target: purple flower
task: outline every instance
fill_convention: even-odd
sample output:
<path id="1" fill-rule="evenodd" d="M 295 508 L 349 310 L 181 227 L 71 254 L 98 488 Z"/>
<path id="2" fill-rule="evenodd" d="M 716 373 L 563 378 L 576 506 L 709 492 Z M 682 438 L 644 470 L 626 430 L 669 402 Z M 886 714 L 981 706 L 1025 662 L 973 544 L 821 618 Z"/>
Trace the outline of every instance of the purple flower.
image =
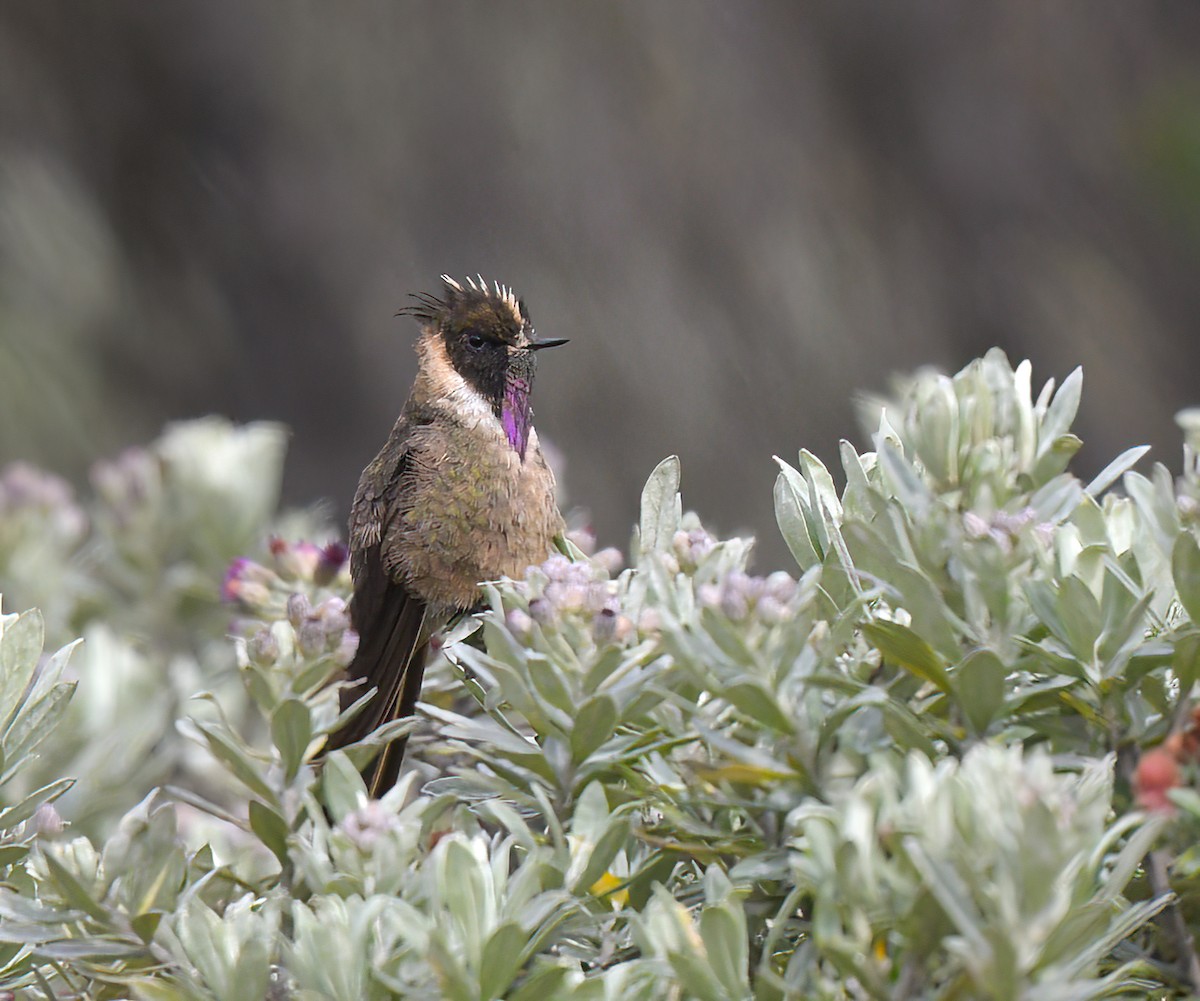
<path id="1" fill-rule="evenodd" d="M 327 544 L 321 551 L 314 573 L 314 582 L 320 586 L 326 586 L 336 578 L 345 564 L 348 557 L 348 549 L 345 543 L 338 541 L 334 541 Z"/>
<path id="2" fill-rule="evenodd" d="M 239 557 L 232 561 L 223 579 L 221 587 L 221 597 L 223 601 L 238 604 L 248 609 L 256 609 L 268 604 L 270 600 L 270 588 L 275 576 L 270 570 L 254 561 L 244 557 Z"/>

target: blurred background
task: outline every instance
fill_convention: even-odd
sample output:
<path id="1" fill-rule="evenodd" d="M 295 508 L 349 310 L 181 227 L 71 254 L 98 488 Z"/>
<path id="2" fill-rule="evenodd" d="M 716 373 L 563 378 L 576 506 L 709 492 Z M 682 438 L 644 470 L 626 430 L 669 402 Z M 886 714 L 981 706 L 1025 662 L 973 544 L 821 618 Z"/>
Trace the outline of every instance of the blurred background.
<path id="1" fill-rule="evenodd" d="M 1174 411 L 1200 401 L 1200 7 L 1190 3 L 746 3 L 669 0 L 648 4 L 365 2 L 272 4 L 235 0 L 87 5 L 44 0 L 0 5 L 0 462 L 28 458 L 83 482 L 94 458 L 152 438 L 167 420 L 209 413 L 281 420 L 293 430 L 285 487 L 290 502 L 327 498 L 343 520 L 361 469 L 385 438 L 413 377 L 413 321 L 392 316 L 410 291 L 437 290 L 439 273 L 496 277 L 524 294 L 539 333 L 573 342 L 543 357 L 535 399 L 539 431 L 563 452 L 568 503 L 590 508 L 602 544 L 626 545 L 641 483 L 662 456 L 682 456 L 685 499 L 718 532 L 753 531 L 761 537 L 760 569 L 785 564 L 771 512 L 772 458 L 807 446 L 835 467 L 838 438 L 868 444 L 854 414 L 854 393 L 885 391 L 890 373 L 933 364 L 952 371 L 994 344 L 1034 363 L 1035 385 L 1084 365 L 1081 472 L 1097 469 L 1124 447 L 1145 442 L 1174 470 L 1180 463 Z"/>

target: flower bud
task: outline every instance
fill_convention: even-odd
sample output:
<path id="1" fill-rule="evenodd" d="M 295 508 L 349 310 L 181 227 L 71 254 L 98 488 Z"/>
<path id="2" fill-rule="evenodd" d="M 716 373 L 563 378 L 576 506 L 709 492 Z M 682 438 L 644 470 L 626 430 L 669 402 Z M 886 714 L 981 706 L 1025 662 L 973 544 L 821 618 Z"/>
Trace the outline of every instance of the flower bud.
<path id="1" fill-rule="evenodd" d="M 352 629 L 348 629 L 343 632 L 338 644 L 332 655 L 333 662 L 340 667 L 347 667 L 353 660 L 359 644 L 359 635 Z"/>
<path id="2" fill-rule="evenodd" d="M 589 596 L 589 588 L 585 585 L 573 583 L 560 587 L 556 592 L 552 600 L 556 603 L 561 611 L 580 611 L 587 607 Z M 548 587 L 546 596 L 550 597 L 550 591 Z"/>
<path id="3" fill-rule="evenodd" d="M 529 614 L 532 619 L 543 627 L 551 625 L 555 621 L 556 613 L 554 605 L 545 598 L 538 598 L 529 603 Z"/>
<path id="4" fill-rule="evenodd" d="M 510 609 L 506 615 L 505 620 L 509 632 L 517 639 L 522 642 L 526 642 L 530 638 L 534 622 L 531 616 L 521 609 Z"/>
<path id="5" fill-rule="evenodd" d="M 784 571 L 777 571 L 772 573 L 766 578 L 764 588 L 764 595 L 784 605 L 790 603 L 795 597 L 798 585 L 796 580 Z"/>
<path id="6" fill-rule="evenodd" d="M 261 608 L 269 603 L 271 598 L 271 585 L 278 579 L 271 571 L 257 563 L 244 557 L 240 557 L 232 561 L 224 577 L 221 588 L 222 600 L 240 605 L 249 609 Z"/>
<path id="7" fill-rule="evenodd" d="M 380 839 L 399 827 L 397 817 L 377 800 L 369 800 L 347 815 L 338 826 L 338 830 L 343 834 L 361 851 L 369 852 Z"/>
<path id="8" fill-rule="evenodd" d="M 551 556 L 539 566 L 550 582 L 561 582 L 566 580 L 571 572 L 572 562 L 567 557 L 556 553 Z"/>
<path id="9" fill-rule="evenodd" d="M 638 632 L 645 636 L 651 636 L 656 635 L 661 631 L 662 625 L 661 614 L 655 608 L 647 608 L 642 610 L 638 618 L 637 625 Z"/>
<path id="10" fill-rule="evenodd" d="M 273 537 L 269 542 L 269 547 L 276 570 L 281 578 L 287 581 L 312 580 L 322 557 L 322 552 L 313 543 L 302 541 L 291 544 L 281 538 Z"/>
<path id="11" fill-rule="evenodd" d="M 52 803 L 42 803 L 28 821 L 29 828 L 40 837 L 54 837 L 62 833 L 68 825 Z"/>
<path id="12" fill-rule="evenodd" d="M 963 516 L 963 527 L 968 537 L 975 540 L 979 540 L 987 537 L 990 531 L 990 527 L 987 521 L 975 512 L 971 511 L 966 511 Z"/>
<path id="13" fill-rule="evenodd" d="M 318 619 L 310 618 L 303 622 L 297 631 L 297 646 L 304 657 L 314 657 L 325 651 L 327 637 L 324 629 Z"/>
<path id="14" fill-rule="evenodd" d="M 260 629 L 251 636 L 246 645 L 247 655 L 252 663 L 261 667 L 267 667 L 275 663 L 279 656 L 280 652 L 279 644 L 272 631 L 265 627 Z"/>
<path id="15" fill-rule="evenodd" d="M 624 565 L 624 557 L 620 550 L 614 547 L 607 547 L 594 554 L 592 558 L 593 562 L 601 567 L 611 576 L 619 574 Z"/>
<path id="16" fill-rule="evenodd" d="M 672 540 L 672 548 L 680 566 L 687 572 L 694 571 L 701 561 L 715 548 L 716 541 L 704 528 L 698 528 L 688 531 L 679 530 L 675 533 Z"/>
<path id="17" fill-rule="evenodd" d="M 720 600 L 720 607 L 722 611 L 731 621 L 738 622 L 746 619 L 749 614 L 750 608 L 748 597 L 745 589 L 734 586 L 727 586 L 722 589 Z"/>
<path id="18" fill-rule="evenodd" d="M 592 627 L 593 636 L 597 645 L 603 645 L 612 641 L 616 635 L 616 625 L 617 615 L 615 611 L 609 608 L 604 608 L 594 616 Z"/>
<path id="19" fill-rule="evenodd" d="M 338 541 L 328 543 L 321 551 L 313 575 L 314 582 L 319 586 L 328 586 L 338 576 L 346 562 L 348 555 L 348 549 L 345 543 Z"/>
<path id="20" fill-rule="evenodd" d="M 339 639 L 342 632 L 350 626 L 350 620 L 345 601 L 337 596 L 332 596 L 319 604 L 313 613 L 321 623 L 331 642 L 335 642 Z"/>
<path id="21" fill-rule="evenodd" d="M 566 535 L 567 540 L 577 547 L 585 556 L 591 556 L 595 552 L 596 542 L 596 536 L 594 531 L 589 525 L 568 531 Z"/>
<path id="22" fill-rule="evenodd" d="M 786 605 L 767 593 L 758 601 L 755 607 L 755 613 L 761 621 L 770 625 L 781 623 L 790 617 L 790 611 Z"/>
<path id="23" fill-rule="evenodd" d="M 300 593 L 293 593 L 288 596 L 286 607 L 286 612 L 288 620 L 295 629 L 299 629 L 304 622 L 309 616 L 312 610 L 307 595 Z"/>

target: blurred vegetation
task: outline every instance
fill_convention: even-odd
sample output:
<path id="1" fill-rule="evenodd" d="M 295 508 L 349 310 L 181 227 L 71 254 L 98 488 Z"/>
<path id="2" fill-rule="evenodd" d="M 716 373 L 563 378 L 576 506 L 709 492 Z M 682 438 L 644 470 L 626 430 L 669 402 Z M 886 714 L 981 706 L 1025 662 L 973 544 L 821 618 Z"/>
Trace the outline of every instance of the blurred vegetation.
<path id="1" fill-rule="evenodd" d="M 1086 484 L 1071 473 L 1081 373 L 1034 394 L 1031 368 L 994 351 L 954 376 L 920 372 L 876 416 L 872 451 L 840 447 L 842 487 L 810 450 L 780 465 L 774 508 L 795 572 L 749 574 L 750 539 L 717 539 L 681 504 L 679 460 L 664 460 L 647 480 L 628 564 L 579 550 L 485 587 L 487 609 L 448 636 L 431 668 L 419 717 L 390 727 L 411 732 L 409 771 L 383 800 L 369 801 L 357 770 L 384 733 L 319 760 L 325 736 L 339 721 L 334 677 L 352 654 L 345 552 L 313 513 L 276 513 L 284 439 L 276 426 L 175 425 L 151 446 L 95 467 L 93 494 L 80 502 L 56 478 L 25 465 L 0 476 L 0 575 L 9 605 L 42 607 L 0 618 L 0 987 L 27 997 L 187 999 L 754 999 L 1187 997 L 1200 985 L 1196 954 L 1200 740 L 1191 699 L 1200 664 L 1200 416 L 1185 413 L 1185 471 L 1133 471 L 1144 449 L 1126 451 Z"/>
<path id="2" fill-rule="evenodd" d="M 721 0 L 582 5 L 533 0 L 503 6 L 436 2 L 306 4 L 286 18 L 263 0 L 110 0 L 102 5 L 40 0 L 0 5 L 0 460 L 32 459 L 81 484 L 91 458 L 152 437 L 167 421 L 209 413 L 281 420 L 296 432 L 284 488 L 292 503 L 326 495 L 345 513 L 359 473 L 391 425 L 413 376 L 412 323 L 392 318 L 408 293 L 436 287 L 438 274 L 483 274 L 519 288 L 542 335 L 571 337 L 568 350 L 544 361 L 535 396 L 539 433 L 573 460 L 561 480 L 572 502 L 590 506 L 600 539 L 621 544 L 645 470 L 673 451 L 688 470 L 689 497 L 715 527 L 758 535 L 765 567 L 786 556 L 772 523 L 769 455 L 791 451 L 797 439 L 829 455 L 853 422 L 852 395 L 929 361 L 953 371 L 994 344 L 1048 372 L 1085 364 L 1091 390 L 1080 413 L 1082 476 L 1134 442 L 1174 449 L 1173 413 L 1191 401 L 1199 358 L 1200 10 L 1190 2 L 968 3 L 949 16 L 937 0 L 730 4 Z"/>

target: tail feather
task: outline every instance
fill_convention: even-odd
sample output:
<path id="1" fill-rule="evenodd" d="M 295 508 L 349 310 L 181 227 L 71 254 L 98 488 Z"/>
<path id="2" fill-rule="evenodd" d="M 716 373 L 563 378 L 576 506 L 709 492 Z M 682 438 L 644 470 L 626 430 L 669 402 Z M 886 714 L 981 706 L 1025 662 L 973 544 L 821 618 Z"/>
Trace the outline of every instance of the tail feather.
<path id="1" fill-rule="evenodd" d="M 359 647 L 347 671 L 350 678 L 362 683 L 344 688 L 341 697 L 343 710 L 373 687 L 375 695 L 358 715 L 331 737 L 330 749 L 343 747 L 362 739 L 386 722 L 411 716 L 420 695 L 428 643 L 427 606 L 397 584 L 389 582 L 372 606 L 373 615 L 369 621 L 354 621 L 359 634 Z M 363 777 L 372 796 L 380 796 L 396 783 L 407 740 L 402 737 L 389 744 L 378 757 L 364 769 Z"/>

